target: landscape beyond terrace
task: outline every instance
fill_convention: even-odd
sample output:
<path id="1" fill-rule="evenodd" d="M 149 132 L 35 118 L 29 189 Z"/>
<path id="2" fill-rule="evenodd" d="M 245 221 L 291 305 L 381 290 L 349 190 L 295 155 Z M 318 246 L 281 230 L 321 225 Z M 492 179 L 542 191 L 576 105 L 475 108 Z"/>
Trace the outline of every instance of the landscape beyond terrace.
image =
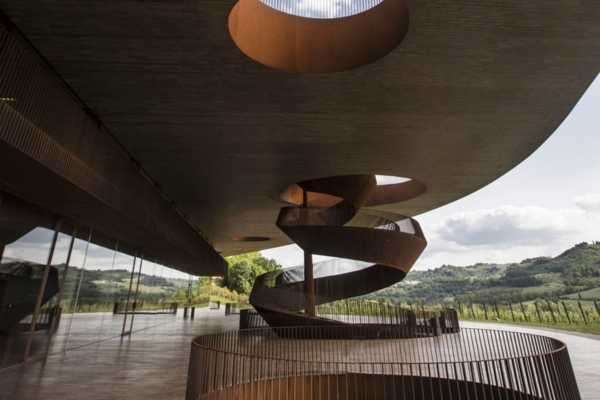
<path id="1" fill-rule="evenodd" d="M 370 296 L 381 299 L 394 299 L 405 301 L 444 302 L 452 301 L 473 302 L 516 302 L 533 300 L 537 298 L 557 297 L 578 298 L 580 293 L 583 299 L 600 299 L 600 242 L 590 243 L 580 243 L 553 258 L 545 257 L 526 259 L 519 263 L 501 264 L 486 264 L 480 263 L 465 267 L 446 265 L 427 271 L 411 271 L 403 282 L 380 291 Z"/>

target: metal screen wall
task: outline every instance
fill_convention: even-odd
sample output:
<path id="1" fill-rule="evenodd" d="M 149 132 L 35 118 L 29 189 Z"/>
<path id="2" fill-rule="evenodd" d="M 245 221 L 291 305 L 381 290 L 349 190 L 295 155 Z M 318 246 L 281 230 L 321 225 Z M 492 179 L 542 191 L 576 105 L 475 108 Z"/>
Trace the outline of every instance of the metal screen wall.
<path id="1" fill-rule="evenodd" d="M 515 332 L 477 329 L 462 329 L 460 333 L 411 339 L 373 339 L 377 331 L 364 326 L 324 327 L 265 328 L 197 337 L 193 342 L 188 381 L 187 400 L 210 399 L 282 399 L 291 400 L 312 399 L 325 400 L 392 399 L 415 400 L 438 399 L 452 400 L 503 399 L 521 399 L 576 400 L 580 398 L 566 347 L 562 342 L 546 337 Z"/>

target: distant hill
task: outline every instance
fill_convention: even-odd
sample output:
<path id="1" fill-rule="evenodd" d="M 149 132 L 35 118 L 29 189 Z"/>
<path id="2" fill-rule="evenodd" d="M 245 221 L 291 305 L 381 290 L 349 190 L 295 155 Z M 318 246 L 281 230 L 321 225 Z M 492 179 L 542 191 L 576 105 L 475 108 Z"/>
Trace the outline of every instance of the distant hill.
<path id="1" fill-rule="evenodd" d="M 67 280 L 65 284 L 65 292 L 68 296 L 76 290 L 78 280 L 82 278 L 79 300 L 79 304 L 93 304 L 99 302 L 109 302 L 126 297 L 129 287 L 131 272 L 123 269 L 104 270 L 89 268 L 82 270 L 78 268 L 70 267 Z M 139 299 L 143 301 L 153 302 L 170 297 L 175 293 L 178 288 L 187 287 L 187 280 L 161 277 L 142 273 L 140 276 L 139 295 Z M 135 290 L 137 281 L 135 279 L 132 290 Z M 57 266 L 62 275 L 63 266 Z"/>
<path id="2" fill-rule="evenodd" d="M 415 301 L 436 302 L 451 302 L 457 300 L 461 301 L 486 302 L 526 301 L 538 298 L 551 297 L 600 299 L 600 242 L 590 243 L 580 243 L 553 258 L 541 257 L 524 260 L 518 263 L 500 264 L 487 264 L 481 263 L 464 267 L 446 265 L 427 271 L 411 271 L 403 281 L 386 289 L 370 294 L 364 297 L 391 300 L 395 302 L 411 302 Z M 72 295 L 81 277 L 80 304 L 93 304 L 97 302 L 108 302 L 126 296 L 129 285 L 130 271 L 120 269 L 104 270 L 90 268 L 83 271 L 71 266 L 65 286 L 66 298 Z M 141 274 L 139 298 L 147 302 L 170 298 L 180 289 L 187 288 L 188 281 L 184 279 L 177 279 Z M 366 264 L 334 259 L 315 264 L 315 274 L 319 275 L 319 264 L 330 263 L 326 270 L 334 270 L 341 273 Z M 64 265 L 57 268 L 62 272 Z"/>
<path id="3" fill-rule="evenodd" d="M 79 297 L 78 302 L 82 305 L 89 305 L 99 303 L 109 303 L 126 297 L 129 289 L 131 271 L 123 269 L 115 269 L 111 270 L 90 268 L 82 269 L 70 266 L 65 283 L 63 298 L 65 300 L 74 297 L 80 282 Z M 142 301 L 155 302 L 170 298 L 181 288 L 187 288 L 188 280 L 165 277 L 141 273 L 138 291 L 138 298 Z M 5 259 L 0 269 L 0 273 L 9 271 L 19 265 L 27 265 L 33 267 L 33 273 L 41 276 L 44 267 L 38 264 L 14 259 Z M 65 268 L 65 264 L 55 266 L 59 272 L 61 281 Z M 132 289 L 135 290 L 137 286 L 137 274 Z"/>
<path id="4" fill-rule="evenodd" d="M 526 301 L 546 297 L 565 297 L 576 298 L 581 294 L 582 298 L 600 299 L 600 242 L 590 243 L 580 243 L 553 258 L 542 257 L 523 260 L 519 263 L 501 264 L 479 264 L 463 267 L 447 265 L 427 271 L 411 271 L 404 281 L 375 293 L 365 296 L 371 298 L 390 299 L 397 302 L 413 301 L 440 302 L 462 301 L 485 302 Z"/>

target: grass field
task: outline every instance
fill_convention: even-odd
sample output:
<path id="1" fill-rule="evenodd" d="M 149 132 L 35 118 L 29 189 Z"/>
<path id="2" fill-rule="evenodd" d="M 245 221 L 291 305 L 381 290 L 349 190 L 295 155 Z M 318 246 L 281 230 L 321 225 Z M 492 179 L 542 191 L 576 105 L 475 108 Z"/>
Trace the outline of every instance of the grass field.
<path id="1" fill-rule="evenodd" d="M 577 324 L 559 323 L 554 324 L 546 323 L 541 323 L 534 321 L 523 321 L 501 320 L 474 320 L 470 318 L 461 318 L 461 320 L 474 321 L 478 322 L 510 324 L 515 325 L 548 328 L 581 333 L 600 335 L 600 323 L 597 321 L 589 324 L 585 324 L 575 323 Z"/>
<path id="2" fill-rule="evenodd" d="M 457 304 L 456 308 L 461 319 L 474 321 L 506 323 L 531 326 L 543 327 L 594 334 L 600 334 L 600 302 L 571 300 L 540 300 L 525 303 L 509 304 Z"/>

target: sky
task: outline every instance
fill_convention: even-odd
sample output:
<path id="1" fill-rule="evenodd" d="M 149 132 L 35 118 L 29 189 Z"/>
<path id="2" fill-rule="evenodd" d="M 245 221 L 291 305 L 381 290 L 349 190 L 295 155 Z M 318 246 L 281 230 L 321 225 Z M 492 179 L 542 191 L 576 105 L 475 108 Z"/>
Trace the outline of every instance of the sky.
<path id="1" fill-rule="evenodd" d="M 262 2 L 271 7 L 289 14 L 311 18 L 324 18 L 329 19 L 345 17 L 357 14 L 373 8 L 382 2 L 382 0 L 337 0 L 331 1 L 309 0 L 261 0 Z"/>
<path id="2" fill-rule="evenodd" d="M 100 269 L 104 270 L 119 269 L 131 270 L 133 263 L 133 257 L 119 252 L 90 243 L 88 247 L 87 241 L 77 239 L 74 244 L 70 265 L 76 267 L 95 270 Z M 53 232 L 44 228 L 36 228 L 15 242 L 6 246 L 2 259 L 3 263 L 10 259 L 19 259 L 42 264 L 46 264 Z M 142 272 L 149 275 L 174 278 L 188 279 L 188 274 L 145 260 L 142 263 Z M 65 262 L 70 244 L 70 236 L 62 234 L 57 237 L 57 243 L 52 261 L 52 265 L 58 265 Z M 139 267 L 139 258 L 136 262 L 136 271 Z"/>
<path id="3" fill-rule="evenodd" d="M 529 257 L 555 256 L 577 243 L 584 241 L 600 241 L 600 78 L 597 78 L 555 133 L 525 161 L 492 183 L 476 192 L 450 204 L 416 217 L 427 237 L 428 246 L 415 265 L 415 269 L 430 269 L 446 264 L 461 266 L 482 262 L 489 263 L 517 262 Z M 95 269 L 131 269 L 132 257 L 91 244 L 86 253 L 86 242 L 78 240 L 75 244 L 72 261 L 72 265 Z M 40 263 L 45 263 L 52 234 L 49 230 L 38 228 L 5 249 L 4 257 L 19 258 Z M 275 259 L 284 266 L 300 265 L 303 260 L 302 252 L 295 244 L 261 252 L 264 256 Z M 164 277 L 188 278 L 186 274 L 145 261 L 143 272 Z M 66 257 L 69 239 L 66 235 L 60 235 L 53 263 L 58 264 Z M 327 257 L 314 256 L 315 263 Z"/>
<path id="4" fill-rule="evenodd" d="M 423 229 L 428 241 L 428 246 L 413 268 L 419 270 L 435 268 L 445 264 L 463 266 L 480 262 L 491 263 L 517 262 L 527 258 L 542 256 L 555 256 L 577 243 L 584 241 L 600 241 L 600 78 L 598 76 L 566 119 L 548 140 L 526 160 L 492 183 L 476 192 L 452 203 L 416 217 Z M 303 258 L 301 250 L 294 244 L 260 252 L 265 256 L 275 259 L 285 266 L 301 265 Z M 315 257 L 315 262 L 327 258 Z"/>

